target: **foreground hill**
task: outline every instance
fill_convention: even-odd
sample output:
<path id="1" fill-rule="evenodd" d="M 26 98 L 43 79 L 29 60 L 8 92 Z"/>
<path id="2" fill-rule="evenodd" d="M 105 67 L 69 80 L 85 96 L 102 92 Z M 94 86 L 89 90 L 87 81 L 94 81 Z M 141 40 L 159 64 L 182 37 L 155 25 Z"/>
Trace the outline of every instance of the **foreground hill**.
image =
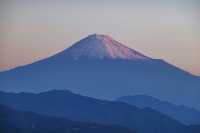
<path id="1" fill-rule="evenodd" d="M 34 114 L 36 113 L 17 111 L 12 109 L 5 106 L 0 105 L 0 129 L 1 133 L 62 133 L 112 133 L 134 133 L 134 132 L 126 128 L 125 128 L 118 126 L 108 126 L 104 125 L 87 123 L 81 122 L 77 122 L 71 121 L 67 119 L 61 118 L 51 117 L 42 115 Z"/>
<path id="2" fill-rule="evenodd" d="M 131 105 L 132 105 L 136 106 L 140 108 L 144 108 L 148 107 L 160 112 L 169 116 L 185 124 L 190 125 L 200 125 L 200 111 L 181 105 L 183 106 L 179 106 L 165 101 L 162 101 L 153 97 L 144 95 L 135 95 L 133 96 L 124 96 L 117 99 L 117 101 L 119 101 L 127 103 Z"/>
<path id="3" fill-rule="evenodd" d="M 53 56 L 37 62 L 5 72 L 0 72 L 0 90 L 16 92 L 40 92 L 50 90 L 55 88 L 58 89 L 64 89 L 69 88 L 71 91 L 92 97 L 104 99 L 114 99 L 121 96 L 139 94 L 145 94 L 153 96 L 160 99 L 169 101 L 173 103 L 186 105 L 200 109 L 200 79 L 162 60 L 157 59 L 153 59 L 142 54 L 133 49 L 129 48 L 108 36 L 95 34 L 87 37 L 61 52 Z"/>
<path id="4" fill-rule="evenodd" d="M 93 122 L 103 124 L 110 124 L 119 125 L 123 126 L 128 127 L 140 133 L 192 133 L 188 127 L 169 117 L 160 113 L 149 108 L 140 109 L 134 106 L 119 102 L 115 102 L 100 100 L 95 99 L 75 94 L 68 91 L 59 91 L 55 90 L 53 91 L 45 92 L 37 94 L 29 93 L 8 93 L 0 92 L 0 104 L 6 105 L 15 109 L 26 111 L 30 111 L 51 116 L 62 117 L 68 118 L 76 121 Z"/>

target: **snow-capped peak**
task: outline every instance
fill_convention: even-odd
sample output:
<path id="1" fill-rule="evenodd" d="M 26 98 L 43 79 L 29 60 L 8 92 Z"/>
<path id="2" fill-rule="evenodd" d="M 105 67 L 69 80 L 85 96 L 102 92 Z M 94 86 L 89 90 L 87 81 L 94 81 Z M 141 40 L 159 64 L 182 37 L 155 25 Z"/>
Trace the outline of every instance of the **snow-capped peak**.
<path id="1" fill-rule="evenodd" d="M 150 59 L 150 58 L 130 48 L 129 48 L 122 44 L 117 41 L 116 41 L 109 36 L 105 35 L 97 34 L 92 34 L 76 43 L 70 47 L 66 50 L 65 51 L 65 55 L 73 58 L 74 59 L 84 58 L 93 59 L 124 59 L 131 60 L 146 59 Z"/>

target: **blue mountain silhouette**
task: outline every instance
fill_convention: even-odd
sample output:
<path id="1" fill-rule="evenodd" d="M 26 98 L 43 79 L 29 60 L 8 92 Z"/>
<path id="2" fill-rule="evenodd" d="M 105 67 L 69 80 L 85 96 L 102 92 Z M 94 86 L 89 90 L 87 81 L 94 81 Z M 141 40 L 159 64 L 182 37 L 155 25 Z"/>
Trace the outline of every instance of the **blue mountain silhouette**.
<path id="1" fill-rule="evenodd" d="M 164 101 L 162 101 L 158 99 L 151 96 L 141 95 L 135 95 L 133 96 L 124 96 L 117 99 L 117 101 L 119 101 L 127 103 L 131 105 L 132 105 L 136 106 L 140 108 L 144 108 L 148 107 L 160 112 L 169 116 L 185 124 L 190 125 L 200 125 L 200 111 L 197 110 L 193 108 L 190 108 L 186 106 L 181 105 L 177 105 Z"/>
<path id="2" fill-rule="evenodd" d="M 101 100 L 96 99 L 79 95 L 68 91 L 64 91 L 52 90 L 54 91 L 45 92 L 37 94 L 31 93 L 10 93 L 0 92 L 0 104 L 10 107 L 14 109 L 25 111 L 31 111 L 39 114 L 57 117 L 61 117 L 76 121 L 89 122 L 110 125 L 118 125 L 130 128 L 140 133 L 156 133 L 154 132 L 161 133 L 192 133 L 189 127 L 159 112 L 149 108 L 140 109 L 135 106 L 120 102 L 116 102 Z"/>

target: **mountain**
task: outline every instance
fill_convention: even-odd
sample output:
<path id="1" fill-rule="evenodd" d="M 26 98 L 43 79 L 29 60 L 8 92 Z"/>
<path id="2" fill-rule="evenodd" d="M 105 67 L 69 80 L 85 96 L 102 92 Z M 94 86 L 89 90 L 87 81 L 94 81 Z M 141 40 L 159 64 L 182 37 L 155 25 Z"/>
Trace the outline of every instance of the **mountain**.
<path id="1" fill-rule="evenodd" d="M 64 52 L 60 54 L 62 54 L 66 57 L 69 57 L 77 60 L 78 59 L 82 58 L 93 59 L 115 59 L 134 60 L 143 59 L 147 60 L 150 59 L 150 58 L 134 50 L 129 48 L 117 41 L 106 35 L 93 34 L 88 37 L 81 40 L 69 48 Z"/>
<path id="2" fill-rule="evenodd" d="M 52 117 L 43 115 L 36 114 L 31 112 L 28 112 L 18 111 L 5 106 L 0 105 L 0 129 L 1 133 L 62 133 L 112 133 L 134 133 L 134 132 L 126 128 L 125 128 L 118 126 L 107 126 L 98 124 L 94 124 L 81 122 L 75 122 L 67 119 L 61 118 Z"/>
<path id="3" fill-rule="evenodd" d="M 63 91 L 54 90 L 52 91 L 35 94 L 33 93 L 10 93 L 0 92 L 0 104 L 11 107 L 18 110 L 26 111 L 30 111 L 41 114 L 50 116 L 59 117 L 64 117 L 76 121 L 88 122 L 104 124 L 110 125 L 118 125 L 130 128 L 140 133 L 191 133 L 189 128 L 183 124 L 182 124 L 175 120 L 165 115 L 153 110 L 149 108 L 140 109 L 134 106 L 129 105 L 125 103 L 100 100 L 75 94 L 71 92 L 63 90 Z"/>
<path id="4" fill-rule="evenodd" d="M 152 59 L 132 49 L 128 48 L 124 45 L 105 35 L 99 35 L 95 34 L 87 37 L 76 43 L 63 51 L 52 56 L 34 63 L 3 72 L 0 73 L 0 90 L 4 91 L 19 92 L 40 92 L 55 89 L 68 89 L 76 93 L 96 98 L 110 100 L 119 97 L 129 95 L 142 94 L 154 96 L 154 97 L 177 104 L 181 104 L 200 109 L 200 79 L 160 59 Z"/>
<path id="5" fill-rule="evenodd" d="M 127 103 L 131 105 L 132 105 L 136 106 L 140 108 L 144 108 L 148 107 L 160 112 L 169 116 L 177 120 L 178 121 L 188 125 L 200 125 L 200 111 L 181 105 L 177 105 L 164 101 L 162 101 L 153 97 L 144 95 L 135 95 L 133 96 L 124 96 L 117 99 L 117 101 L 119 101 Z"/>

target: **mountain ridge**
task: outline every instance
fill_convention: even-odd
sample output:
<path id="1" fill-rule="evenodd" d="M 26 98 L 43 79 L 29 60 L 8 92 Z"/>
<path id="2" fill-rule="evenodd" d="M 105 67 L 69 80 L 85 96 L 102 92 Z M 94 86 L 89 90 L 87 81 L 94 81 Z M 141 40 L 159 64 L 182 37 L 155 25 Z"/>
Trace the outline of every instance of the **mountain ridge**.
<path id="1" fill-rule="evenodd" d="M 0 127 L 1 133 L 56 133 L 60 132 L 65 133 L 135 133 L 134 131 L 130 130 L 130 129 L 115 125 L 102 125 L 94 123 L 79 122 L 70 120 L 66 119 L 68 118 L 55 117 L 44 115 L 38 114 L 33 112 L 23 111 L 16 110 L 12 108 L 6 106 L 0 105 Z"/>
<path id="2" fill-rule="evenodd" d="M 10 93 L 0 92 L 0 104 L 19 110 L 24 111 L 30 111 L 44 115 L 47 115 L 57 117 L 64 117 L 75 121 L 88 122 L 111 125 L 118 125 L 130 128 L 140 133 L 156 133 L 154 132 L 163 133 L 174 133 L 172 132 L 190 133 L 190 129 L 183 124 L 167 116 L 152 109 L 148 108 L 140 109 L 135 106 L 130 105 L 122 102 L 116 102 L 112 101 L 100 100 L 89 97 L 81 96 L 82 95 L 72 93 L 68 91 L 62 90 L 63 91 L 57 90 L 52 91 L 44 92 L 35 94 L 20 93 L 16 94 L 14 93 Z"/>
<path id="3" fill-rule="evenodd" d="M 158 111 L 171 117 L 187 125 L 200 125 L 200 111 L 193 108 L 190 108 L 186 106 L 182 105 L 176 105 L 169 102 L 160 100 L 151 96 L 143 95 L 134 95 L 130 96 L 123 96 L 119 98 L 115 99 L 118 101 L 124 102 L 129 104 L 132 105 L 136 106 L 140 108 L 143 108 L 148 107 Z"/>

